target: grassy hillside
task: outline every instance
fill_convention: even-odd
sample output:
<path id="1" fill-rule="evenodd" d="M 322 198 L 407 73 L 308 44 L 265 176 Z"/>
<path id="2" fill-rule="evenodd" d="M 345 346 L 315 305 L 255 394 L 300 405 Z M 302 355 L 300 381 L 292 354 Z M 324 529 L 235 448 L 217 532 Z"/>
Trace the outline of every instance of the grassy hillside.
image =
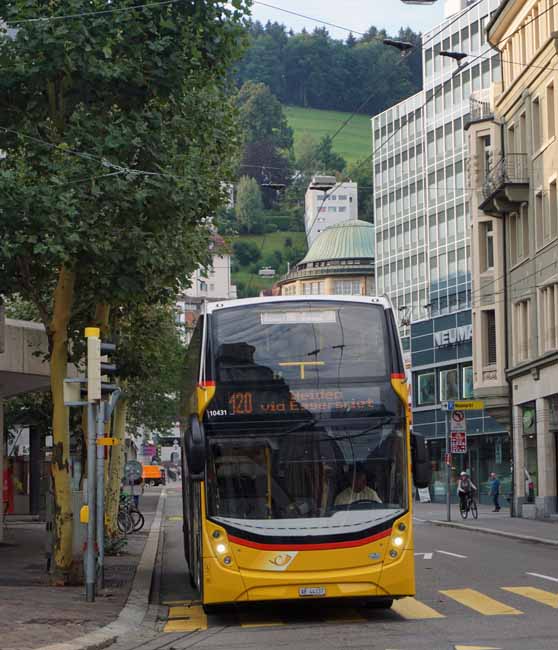
<path id="1" fill-rule="evenodd" d="M 258 262 L 259 267 L 264 266 L 264 259 L 267 255 L 272 254 L 278 249 L 283 255 L 286 249 L 285 240 L 289 237 L 292 241 L 292 248 L 306 251 L 306 242 L 305 233 L 301 232 L 287 231 L 282 231 L 263 235 L 246 235 L 235 237 L 231 239 L 231 246 L 237 241 L 242 241 L 254 243 L 261 252 L 261 258 Z M 232 278 L 233 284 L 240 284 L 245 287 L 249 287 L 251 295 L 258 295 L 261 290 L 271 288 L 274 283 L 281 277 L 281 273 L 276 274 L 275 278 L 262 278 L 256 273 L 251 273 L 249 268 L 242 268 L 237 272 L 232 274 Z"/>
<path id="2" fill-rule="evenodd" d="M 333 135 L 350 115 L 349 113 L 304 108 L 289 106 L 285 110 L 289 125 L 294 131 L 295 143 L 302 134 L 307 133 L 318 141 L 325 135 Z M 349 164 L 367 158 L 372 153 L 372 138 L 370 118 L 364 115 L 356 115 L 336 138 L 333 143 L 335 151 L 343 156 Z"/>

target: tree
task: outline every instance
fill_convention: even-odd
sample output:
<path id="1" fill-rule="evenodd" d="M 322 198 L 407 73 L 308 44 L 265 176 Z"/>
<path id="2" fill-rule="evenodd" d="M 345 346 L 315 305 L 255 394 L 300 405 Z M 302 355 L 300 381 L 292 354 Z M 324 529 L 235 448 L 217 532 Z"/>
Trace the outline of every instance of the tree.
<path id="1" fill-rule="evenodd" d="M 374 204 L 373 181 L 373 176 L 372 163 L 369 161 L 360 161 L 350 165 L 347 170 L 347 175 L 350 180 L 358 184 L 358 201 L 359 219 L 373 223 L 374 221 Z"/>
<path id="2" fill-rule="evenodd" d="M 231 10 L 214 3 L 177 3 L 136 7 L 135 0 L 120 0 L 117 12 L 111 0 L 96 0 L 98 14 L 80 17 L 83 0 L 63 0 L 47 4 L 40 0 L 16 0 L 0 5 L 1 22 L 18 24 L 16 37 L 2 40 L 2 58 L 11 62 L 0 77 L 0 149 L 7 154 L 0 164 L 0 293 L 9 296 L 17 293 L 35 305 L 48 334 L 51 377 L 53 446 L 52 466 L 55 500 L 55 577 L 68 581 L 72 568 L 72 519 L 69 469 L 69 433 L 62 392 L 71 338 L 81 341 L 81 326 L 106 319 L 111 305 L 125 311 L 129 305 L 142 302 L 155 303 L 170 298 L 199 264 L 207 262 L 209 233 L 206 220 L 223 202 L 221 181 L 230 177 L 237 141 L 233 107 L 226 97 L 226 71 L 239 53 L 246 2 L 237 0 Z"/>
<path id="3" fill-rule="evenodd" d="M 233 249 L 235 257 L 241 266 L 245 267 L 252 263 L 257 262 L 260 258 L 262 256 L 259 248 L 254 242 L 238 241 L 233 244 Z"/>
<path id="4" fill-rule="evenodd" d="M 236 193 L 235 213 L 240 232 L 247 233 L 257 233 L 262 231 L 263 225 L 262 213 L 263 211 L 263 202 L 260 187 L 255 179 L 247 176 L 241 177 L 237 186 Z"/>
<path id="5" fill-rule="evenodd" d="M 278 149 L 289 150 L 293 144 L 293 131 L 288 125 L 281 104 L 265 84 L 248 81 L 240 89 L 238 97 L 239 119 L 247 143 L 268 142 Z"/>
<path id="6" fill-rule="evenodd" d="M 330 136 L 326 135 L 321 140 L 315 150 L 315 158 L 319 171 L 332 173 L 341 172 L 346 168 L 346 162 L 344 158 L 333 150 L 333 143 Z"/>

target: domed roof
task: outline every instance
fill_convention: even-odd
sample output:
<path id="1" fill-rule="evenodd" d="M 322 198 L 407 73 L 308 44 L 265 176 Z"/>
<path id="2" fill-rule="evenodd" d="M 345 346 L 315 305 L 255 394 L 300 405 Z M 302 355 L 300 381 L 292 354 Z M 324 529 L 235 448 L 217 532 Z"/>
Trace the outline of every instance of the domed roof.
<path id="1" fill-rule="evenodd" d="M 359 220 L 350 220 L 328 227 L 319 235 L 300 264 L 310 263 L 327 260 L 342 259 L 375 258 L 375 229 L 373 224 Z"/>

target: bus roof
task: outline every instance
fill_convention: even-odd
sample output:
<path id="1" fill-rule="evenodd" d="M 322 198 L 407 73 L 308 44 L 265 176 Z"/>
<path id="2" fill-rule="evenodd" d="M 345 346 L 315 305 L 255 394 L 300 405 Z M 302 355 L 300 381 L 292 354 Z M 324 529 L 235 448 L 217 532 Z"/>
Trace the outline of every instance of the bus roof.
<path id="1" fill-rule="evenodd" d="M 337 295 L 325 295 L 321 296 L 311 295 L 300 295 L 298 296 L 288 296 L 260 297 L 232 300 L 207 303 L 206 309 L 208 314 L 218 310 L 230 308 L 254 305 L 261 305 L 285 302 L 341 302 L 379 305 L 386 309 L 393 309 L 390 300 L 386 297 L 357 296 Z"/>

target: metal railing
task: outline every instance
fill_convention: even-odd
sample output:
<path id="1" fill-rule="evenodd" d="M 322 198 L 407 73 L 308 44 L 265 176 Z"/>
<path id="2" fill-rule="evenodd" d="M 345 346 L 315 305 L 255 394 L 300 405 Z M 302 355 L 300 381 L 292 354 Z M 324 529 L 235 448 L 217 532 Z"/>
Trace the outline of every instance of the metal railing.
<path id="1" fill-rule="evenodd" d="M 485 179 L 484 188 L 484 197 L 488 198 L 505 185 L 508 184 L 525 184 L 529 183 L 528 167 L 528 159 L 527 154 L 507 154 L 498 160 L 491 168 Z"/>
<path id="2" fill-rule="evenodd" d="M 469 121 L 474 121 L 494 118 L 494 113 L 491 105 L 489 89 L 482 91 L 478 91 L 471 95 L 469 99 L 470 103 L 470 114 Z"/>

